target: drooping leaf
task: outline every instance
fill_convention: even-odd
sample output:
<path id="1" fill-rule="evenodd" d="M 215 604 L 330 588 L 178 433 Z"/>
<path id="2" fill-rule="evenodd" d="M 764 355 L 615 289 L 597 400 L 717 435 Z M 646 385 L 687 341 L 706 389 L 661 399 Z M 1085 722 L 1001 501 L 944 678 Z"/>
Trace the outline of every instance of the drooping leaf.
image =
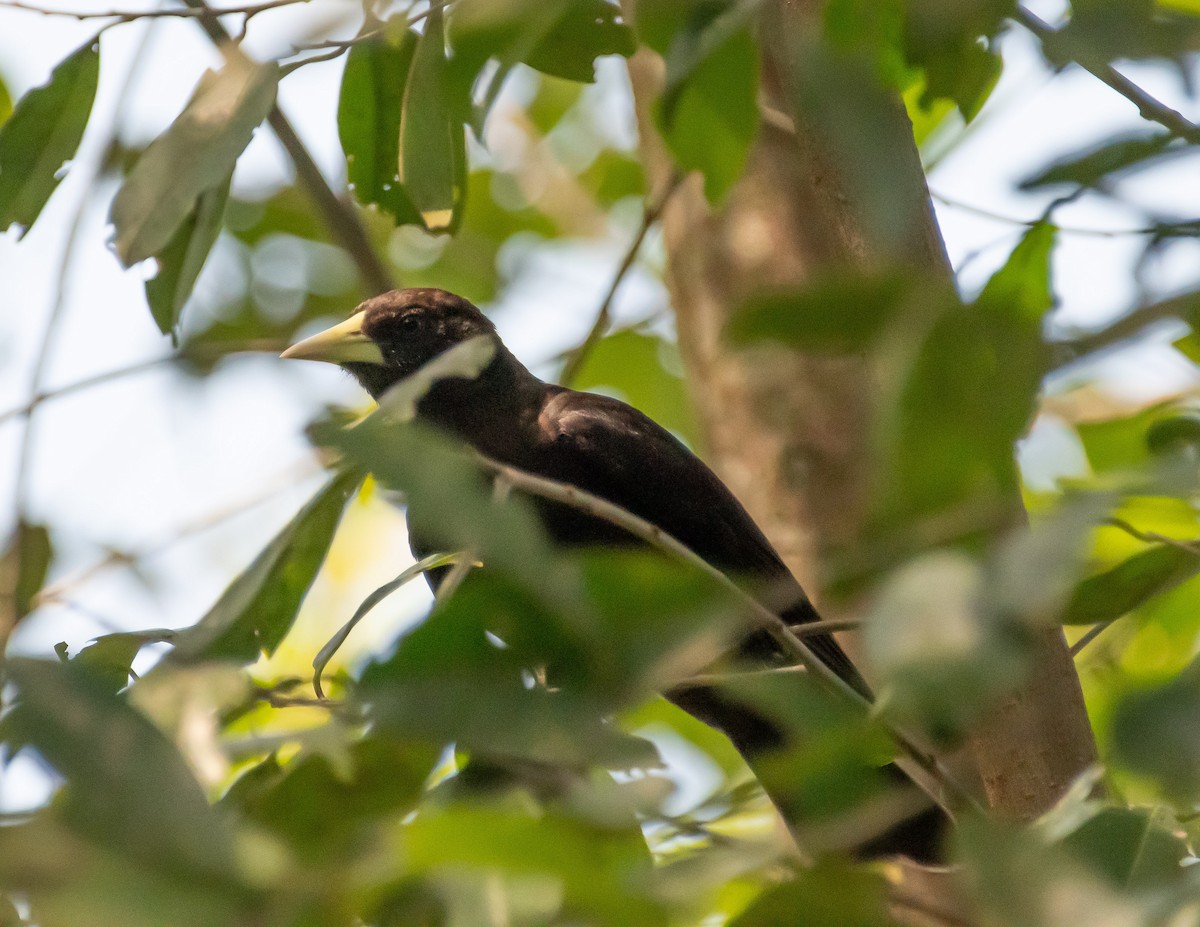
<path id="1" fill-rule="evenodd" d="M 667 67 L 666 84 L 656 114 L 657 125 L 676 163 L 685 170 L 699 170 L 704 176 L 706 197 L 714 204 L 721 202 L 743 170 L 759 124 L 757 100 L 759 64 L 758 49 L 750 31 L 750 22 L 758 7 L 753 3 L 694 5 L 674 3 L 648 4 L 637 7 L 637 28 L 644 41 L 665 57 Z"/>
<path id="2" fill-rule="evenodd" d="M 95 96 L 99 72 L 99 46 L 96 39 L 91 39 L 56 67 L 47 83 L 30 91 L 19 100 L 11 115 L 0 128 L 0 232 L 15 223 L 27 230 L 35 221 L 61 178 L 60 168 L 75 154 L 86 128 Z"/>
<path id="3" fill-rule="evenodd" d="M 145 290 L 152 316 L 162 333 L 176 335 L 181 314 L 221 228 L 232 176 L 224 182 L 199 194 L 192 212 L 182 223 L 160 253 L 158 275 L 145 282 Z"/>
<path id="4" fill-rule="evenodd" d="M 0 557 L 0 600 L 5 602 L 0 608 L 0 628 L 10 628 L 27 615 L 32 608 L 36 595 L 43 587 L 53 554 L 49 532 L 44 526 L 30 524 L 22 519 L 18 521 L 11 543 Z"/>
<path id="5" fill-rule="evenodd" d="M 235 52 L 229 53 L 221 70 L 204 74 L 187 105 L 168 129 L 154 141 L 139 158 L 114 199 L 110 217 L 116 229 L 116 251 L 126 267 L 162 252 L 179 228 L 196 209 L 200 195 L 223 184 L 233 171 L 235 162 L 250 141 L 254 129 L 266 118 L 274 103 L 280 73 L 275 62 L 258 64 Z"/>
<path id="6" fill-rule="evenodd" d="M 399 177 L 407 195 L 417 209 L 426 228 L 433 232 L 453 232 L 461 221 L 466 191 L 465 117 L 469 108 L 465 99 L 456 99 L 457 85 L 449 81 L 443 27 L 443 17 L 439 6 L 426 19 L 425 28 L 417 42 L 405 89 L 399 131 Z"/>
<path id="7" fill-rule="evenodd" d="M 420 37 L 414 30 L 406 30 L 398 39 L 386 34 L 356 43 L 348 55 L 340 91 L 338 109 L 338 133 L 347 159 L 347 178 L 357 200 L 365 205 L 375 204 L 395 218 L 397 224 L 421 223 L 420 216 L 407 195 L 400 179 L 400 154 L 401 120 L 406 86 Z"/>
<path id="8" fill-rule="evenodd" d="M 314 580 L 328 550 L 346 503 L 363 478 L 360 471 L 348 470 L 335 476 L 272 540 L 241 575 L 237 577 L 201 620 L 178 634 L 170 660 L 228 659 L 252 663 L 263 652 L 271 654 L 290 630 L 303 599 Z"/>
<path id="9" fill-rule="evenodd" d="M 221 816 L 214 813 L 200 787 L 175 747 L 146 719 L 85 666 L 19 658 L 8 661 L 7 672 L 19 691 L 18 703 L 4 722 L 5 734 L 36 749 L 69 783 L 64 812 L 71 825 L 101 844 L 158 867 L 186 869 L 220 878 L 230 875 L 233 866 L 231 834 Z"/>

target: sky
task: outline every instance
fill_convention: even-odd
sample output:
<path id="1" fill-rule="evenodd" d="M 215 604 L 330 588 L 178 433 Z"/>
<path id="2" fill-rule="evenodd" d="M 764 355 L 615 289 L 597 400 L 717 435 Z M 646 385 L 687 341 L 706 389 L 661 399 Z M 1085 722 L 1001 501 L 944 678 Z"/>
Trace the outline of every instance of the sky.
<path id="1" fill-rule="evenodd" d="M 60 640 L 76 650 L 92 637 L 114 630 L 191 624 L 321 482 L 321 472 L 301 429 L 324 404 L 361 406 L 365 399 L 351 381 L 334 369 L 264 356 L 230 360 L 217 376 L 196 382 L 164 365 L 44 404 L 28 435 L 19 417 L 0 423 L 0 531 L 13 523 L 16 476 L 26 440 L 30 440 L 27 515 L 53 525 L 58 557 L 51 580 L 66 587 L 65 601 L 43 609 L 17 631 L 13 651 L 44 655 Z M 121 269 L 108 245 L 107 191 L 83 211 L 73 245 L 68 233 L 97 153 L 91 137 L 39 222 L 23 239 L 0 235 L 0 276 L 5 282 L 0 323 L 0 414 L 28 401 L 31 378 L 49 318 L 61 306 L 42 386 L 46 390 L 171 352 L 151 321 L 141 290 L 146 268 Z M 1131 104 L 1077 68 L 1055 75 L 1046 68 L 1031 37 L 1015 29 L 1004 40 L 1006 71 L 992 99 L 962 142 L 931 171 L 930 184 L 948 249 L 965 291 L 972 292 L 999 265 L 1023 229 L 980 212 L 1027 221 L 1038 217 L 1048 198 L 1015 192 L 1018 182 L 1048 161 L 1117 132 L 1145 127 Z M 1140 301 L 1196 286 L 1200 241 L 1175 244 L 1145 273 L 1146 294 L 1134 291 L 1130 269 L 1141 248 L 1136 236 L 1094 234 L 1139 228 L 1145 217 L 1119 204 L 1090 196 L 1059 211 L 1057 220 L 1066 228 L 1055 256 L 1055 281 L 1061 304 L 1052 324 L 1056 332 L 1103 324 Z M 168 125 L 215 54 L 192 22 L 162 20 L 112 29 L 105 35 L 98 112 L 107 120 L 119 109 L 122 138 L 145 141 Z M 607 243 L 532 254 L 533 270 L 491 310 L 503 337 L 518 355 L 538 368 L 585 333 L 632 230 L 617 222 Z M 401 514 L 383 504 L 355 506 L 314 600 L 355 602 L 404 567 L 406 550 Z M 0 75 L 14 97 L 45 80 L 56 62 L 93 35 L 96 25 L 0 7 Z M 334 120 L 340 60 L 303 69 L 282 83 L 280 104 L 335 186 L 344 174 Z M 1072 377 L 1098 376 L 1122 399 L 1139 402 L 1195 386 L 1195 369 L 1162 346 L 1166 332 Z M 324 1 L 259 16 L 247 41 L 251 54 L 275 54 L 304 39 L 314 22 L 336 24 L 342 35 L 353 35 L 355 2 Z M 1200 216 L 1194 157 L 1123 183 L 1125 196 L 1183 218 Z M 1045 482 L 1082 465 L 1078 450 L 1054 423 L 1042 423 L 1021 451 L 1030 473 Z M 263 128 L 239 164 L 235 187 L 248 192 L 273 183 L 289 169 L 280 147 Z M 622 65 L 607 61 L 597 90 L 611 136 L 632 147 L 635 134 Z M 1153 94 L 1194 118 L 1200 115 L 1177 75 L 1158 65 L 1127 65 L 1123 70 Z M 369 643 L 420 613 L 429 599 L 416 584 L 377 613 L 356 639 Z M 667 298 L 654 274 L 640 269 L 618 294 L 618 318 L 638 318 Z M 145 553 L 142 579 L 126 568 L 112 568 L 78 579 L 114 547 Z M 377 560 L 356 571 L 346 558 L 374 537 Z M 319 646 L 332 627 L 298 629 L 296 648 Z M 47 2 L 45 7 L 88 8 L 87 0 Z M 129 66 L 143 41 L 150 48 L 133 75 Z M 1059 3 L 1029 4 L 1052 19 Z M 148 6 L 114 0 L 95 9 Z M 64 250 L 70 268 L 59 296 Z M 200 287 L 221 287 L 209 274 Z"/>

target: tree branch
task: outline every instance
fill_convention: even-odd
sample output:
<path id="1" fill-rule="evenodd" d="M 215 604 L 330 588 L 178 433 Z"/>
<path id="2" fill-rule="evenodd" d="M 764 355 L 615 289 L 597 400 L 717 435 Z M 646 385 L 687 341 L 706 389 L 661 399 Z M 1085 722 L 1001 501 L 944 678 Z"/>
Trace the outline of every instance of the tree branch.
<path id="1" fill-rule="evenodd" d="M 137 11 L 123 11 L 65 10 L 46 8 L 18 0 L 0 0 L 0 8 L 4 8 L 46 16 L 55 16 L 79 20 L 112 19 L 116 21 L 107 26 L 147 19 L 174 18 L 201 18 L 207 15 L 243 15 L 250 17 L 277 8 L 311 2 L 308 0 L 272 0 L 244 6 L 219 9 L 187 7 Z"/>
<path id="2" fill-rule="evenodd" d="M 1091 333 L 1051 343 L 1054 367 L 1061 367 L 1078 361 L 1086 356 L 1105 350 L 1138 334 L 1152 324 L 1171 318 L 1175 318 L 1190 322 L 1200 313 L 1200 293 L 1194 292 L 1146 305 L 1132 311 L 1106 327 Z"/>
<path id="3" fill-rule="evenodd" d="M 678 188 L 684 177 L 677 171 L 669 179 L 662 193 L 654 203 L 645 206 L 641 223 L 622 260 L 598 309 L 593 323 L 588 333 L 578 347 L 569 354 L 559 380 L 563 385 L 570 386 L 577 376 L 585 360 L 606 332 L 610 320 L 612 303 L 618 290 L 634 264 L 649 231 L 657 222 L 672 195 Z"/>
<path id="4" fill-rule="evenodd" d="M 1077 64 L 1134 104 L 1143 118 L 1161 125 L 1177 136 L 1193 144 L 1200 144 L 1200 128 L 1177 111 L 1165 105 L 1115 69 L 1105 60 L 1090 55 L 1088 51 L 1037 16 L 1024 6 L 1018 5 L 1014 14 L 1015 20 L 1038 37 L 1052 60 L 1065 58 Z"/>

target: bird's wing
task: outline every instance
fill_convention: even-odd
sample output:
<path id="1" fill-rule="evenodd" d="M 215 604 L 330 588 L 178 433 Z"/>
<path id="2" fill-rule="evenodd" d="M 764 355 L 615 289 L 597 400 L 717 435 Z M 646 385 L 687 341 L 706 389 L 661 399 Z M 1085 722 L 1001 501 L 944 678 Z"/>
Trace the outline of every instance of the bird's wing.
<path id="1" fill-rule="evenodd" d="M 785 605 L 778 611 L 789 624 L 819 620 L 819 615 L 768 540 L 734 495 L 706 465 L 670 433 L 633 407 L 612 398 L 565 390 L 548 400 L 537 424 L 548 447 L 546 475 L 568 482 L 610 501 L 658 526 L 716 567 Z M 849 658 L 833 638 L 825 635 L 807 639 L 810 646 L 840 677 L 865 694 L 870 691 Z"/>

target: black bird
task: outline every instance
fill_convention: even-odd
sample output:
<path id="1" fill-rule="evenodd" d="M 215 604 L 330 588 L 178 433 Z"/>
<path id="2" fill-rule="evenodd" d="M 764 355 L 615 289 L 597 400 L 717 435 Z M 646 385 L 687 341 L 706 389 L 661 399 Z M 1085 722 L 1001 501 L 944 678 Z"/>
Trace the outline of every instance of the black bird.
<path id="1" fill-rule="evenodd" d="M 616 504 L 661 528 L 715 567 L 761 591 L 768 588 L 781 618 L 791 625 L 819 620 L 819 614 L 757 525 L 721 480 L 674 436 L 632 406 L 612 398 L 545 383 L 529 372 L 499 339 L 494 324 L 466 299 L 438 288 L 393 290 L 363 302 L 349 320 L 291 346 L 282 357 L 328 361 L 344 367 L 376 400 L 392 386 L 453 345 L 482 334 L 495 340 L 496 356 L 477 379 L 440 379 L 418 404 L 418 416 L 453 433 L 486 457 L 537 475 L 568 483 Z M 753 767 L 756 758 L 783 745 L 783 735 L 773 723 L 711 690 L 700 687 L 667 693 L 681 707 L 724 732 Z M 618 527 L 561 504 L 541 503 L 540 511 L 549 535 L 560 545 L 628 544 L 632 538 Z M 918 858 L 932 858 L 941 828 L 940 814 L 936 809 L 890 832 L 868 849 L 873 855 L 899 851 Z M 818 657 L 859 693 L 870 699 L 870 689 L 835 639 L 824 634 L 806 640 Z M 769 661 L 778 654 L 765 632 L 755 632 L 740 647 L 741 655 Z"/>

